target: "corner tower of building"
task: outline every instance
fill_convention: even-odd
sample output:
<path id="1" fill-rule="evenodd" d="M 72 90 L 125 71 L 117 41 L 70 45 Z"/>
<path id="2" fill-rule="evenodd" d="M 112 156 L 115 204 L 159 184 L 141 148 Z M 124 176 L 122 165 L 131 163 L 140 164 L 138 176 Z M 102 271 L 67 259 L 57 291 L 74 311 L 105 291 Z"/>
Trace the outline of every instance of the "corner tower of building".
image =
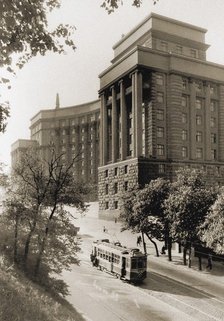
<path id="1" fill-rule="evenodd" d="M 110 67 L 100 74 L 101 124 L 100 166 L 98 170 L 98 183 L 99 215 L 107 219 L 119 214 L 119 202 L 121 194 L 127 190 L 137 185 L 142 186 L 157 177 L 166 177 L 174 180 L 176 170 L 181 167 L 187 166 L 207 169 L 209 179 L 221 183 L 224 160 L 224 67 L 206 61 L 206 51 L 209 46 L 205 42 L 205 29 L 155 14 L 152 14 L 120 40 L 114 47 L 114 58 Z"/>

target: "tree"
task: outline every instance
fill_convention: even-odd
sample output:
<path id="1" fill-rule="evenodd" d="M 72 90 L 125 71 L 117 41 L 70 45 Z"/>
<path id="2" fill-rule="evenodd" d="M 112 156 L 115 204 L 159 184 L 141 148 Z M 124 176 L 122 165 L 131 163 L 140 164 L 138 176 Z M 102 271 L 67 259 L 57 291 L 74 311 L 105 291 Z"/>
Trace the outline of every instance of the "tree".
<path id="1" fill-rule="evenodd" d="M 189 256 L 188 264 L 191 268 L 191 247 L 199 241 L 198 235 L 199 227 L 204 220 L 209 208 L 213 204 L 215 197 L 215 193 L 210 188 L 206 188 L 203 173 L 200 171 L 187 169 L 183 169 L 177 173 L 177 180 L 172 185 L 171 193 L 165 203 L 165 210 L 171 223 L 171 227 L 170 231 L 172 236 L 175 240 L 180 241 L 184 247 L 183 258 L 186 265 L 186 256 L 188 250 Z"/>
<path id="2" fill-rule="evenodd" d="M 101 6 L 106 9 L 109 14 L 115 11 L 119 6 L 123 4 L 123 1 L 121 0 L 104 0 Z M 132 6 L 139 7 L 140 7 L 143 1 L 144 0 L 132 0 Z M 152 1 L 154 5 L 160 0 L 152 0 Z"/>
<path id="3" fill-rule="evenodd" d="M 134 232 L 141 233 L 145 234 L 154 245 L 156 249 L 157 256 L 159 256 L 157 245 L 153 240 L 154 237 L 158 240 L 163 241 L 167 240 L 169 234 L 167 221 L 164 215 L 163 205 L 164 201 L 168 196 L 170 183 L 166 180 L 158 178 L 160 179 L 153 180 L 147 185 L 144 188 L 131 191 L 123 197 L 123 203 L 121 213 L 121 217 L 124 223 L 123 229 L 130 229 Z"/>
<path id="4" fill-rule="evenodd" d="M 7 0 L 5 1 L 0 1 L 0 37 L 1 43 L 0 66 L 3 73 L 7 75 L 6 77 L 0 76 L 0 84 L 5 85 L 10 89 L 9 74 L 15 74 L 15 68 L 17 67 L 22 68 L 27 61 L 38 54 L 44 55 L 49 51 L 60 53 L 64 52 L 65 48 L 69 47 L 75 50 L 75 45 L 72 37 L 74 30 L 73 26 L 60 24 L 53 30 L 48 29 L 48 16 L 49 12 L 56 8 L 60 8 L 60 0 L 24 0 L 20 1 L 16 0 Z M 0 104 L 0 132 L 4 132 L 6 125 L 6 121 L 9 114 L 9 105 L 5 102 Z"/>
<path id="5" fill-rule="evenodd" d="M 203 223 L 200 228 L 199 235 L 201 241 L 206 243 L 206 246 L 210 248 L 215 252 L 219 254 L 224 254 L 224 234 L 223 230 L 224 226 L 224 191 L 222 187 L 221 189 L 217 198 L 217 199 L 211 207 Z"/>
<path id="6" fill-rule="evenodd" d="M 5 239 L 6 245 L 10 245 L 5 253 L 15 261 L 26 273 L 39 282 L 47 283 L 52 281 L 49 275 L 53 272 L 60 273 L 63 268 L 68 268 L 73 263 L 79 263 L 76 254 L 79 248 L 76 236 L 77 230 L 71 221 L 70 212 L 65 210 L 64 205 L 72 206 L 77 208 L 81 211 L 85 211 L 86 206 L 83 200 L 83 194 L 87 192 L 85 186 L 79 184 L 75 178 L 72 170 L 74 162 L 78 159 L 73 159 L 69 164 L 65 164 L 62 160 L 63 154 L 57 156 L 53 149 L 49 161 L 43 161 L 39 158 L 38 151 L 33 149 L 23 155 L 22 160 L 14 170 L 13 181 L 10 189 L 8 193 L 9 197 L 6 203 L 6 208 L 1 223 L 1 229 L 3 230 L 4 226 L 8 226 L 8 232 Z"/>

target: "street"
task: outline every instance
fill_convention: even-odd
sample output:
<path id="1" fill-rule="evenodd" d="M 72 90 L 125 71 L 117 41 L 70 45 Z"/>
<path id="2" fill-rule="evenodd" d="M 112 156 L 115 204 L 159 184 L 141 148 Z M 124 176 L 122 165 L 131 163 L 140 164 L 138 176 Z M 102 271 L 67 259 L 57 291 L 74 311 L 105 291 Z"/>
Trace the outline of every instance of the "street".
<path id="1" fill-rule="evenodd" d="M 148 262 L 148 274 L 147 278 L 141 286 L 135 286 L 122 281 L 107 273 L 96 269 L 91 264 L 89 258 L 92 241 L 96 239 L 98 234 L 100 239 L 104 235 L 101 231 L 101 224 L 107 224 L 112 232 L 111 237 L 120 237 L 112 229 L 114 222 L 101 222 L 95 218 L 87 216 L 79 219 L 75 222 L 76 226 L 80 226 L 80 235 L 82 238 L 82 251 L 79 255 L 81 262 L 80 266 L 73 266 L 71 272 L 65 272 L 63 276 L 70 288 L 70 295 L 68 299 L 83 315 L 88 321 L 115 321 L 120 320 L 135 321 L 139 320 L 144 321 L 174 321 L 178 320 L 187 321 L 219 321 L 224 320 L 224 297 L 223 284 L 211 284 L 200 279 L 196 275 L 190 274 L 186 274 L 184 270 L 166 264 L 158 258 L 149 257 Z M 131 236 L 129 241 L 133 243 L 134 238 Z"/>

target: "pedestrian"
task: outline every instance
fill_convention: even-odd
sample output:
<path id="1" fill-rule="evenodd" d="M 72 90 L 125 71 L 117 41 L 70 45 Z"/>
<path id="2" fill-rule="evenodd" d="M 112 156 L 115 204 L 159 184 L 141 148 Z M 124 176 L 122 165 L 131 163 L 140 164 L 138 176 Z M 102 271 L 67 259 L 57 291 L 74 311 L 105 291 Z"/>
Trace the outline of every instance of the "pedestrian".
<path id="1" fill-rule="evenodd" d="M 115 223 L 117 223 L 117 218 L 115 216 Z"/>
<path id="2" fill-rule="evenodd" d="M 210 255 L 209 253 L 208 260 L 206 268 L 212 270 L 212 258 L 211 254 Z"/>
<path id="3" fill-rule="evenodd" d="M 163 245 L 161 249 L 161 254 L 166 254 L 166 250 L 165 252 L 166 248 L 164 245 Z"/>
<path id="4" fill-rule="evenodd" d="M 106 227 L 104 225 L 103 230 L 103 232 L 106 232 Z"/>
<path id="5" fill-rule="evenodd" d="M 142 239 L 140 235 L 137 237 L 137 246 L 141 246 Z"/>

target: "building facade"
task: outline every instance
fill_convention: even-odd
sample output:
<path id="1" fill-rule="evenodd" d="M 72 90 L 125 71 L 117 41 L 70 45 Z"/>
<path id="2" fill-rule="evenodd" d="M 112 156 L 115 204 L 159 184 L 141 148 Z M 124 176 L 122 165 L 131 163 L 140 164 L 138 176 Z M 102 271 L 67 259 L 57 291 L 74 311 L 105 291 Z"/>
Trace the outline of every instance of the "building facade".
<path id="1" fill-rule="evenodd" d="M 69 166 L 75 158 L 73 172 L 78 180 L 93 185 L 93 191 L 92 199 L 97 199 L 97 188 L 99 157 L 100 108 L 100 102 L 99 100 L 75 106 L 60 108 L 59 105 L 59 98 L 57 96 L 55 109 L 48 109 L 39 111 L 31 120 L 30 132 L 31 134 L 31 140 L 26 140 L 26 146 L 28 149 L 34 142 L 38 147 L 42 158 L 48 160 L 51 155 L 51 151 L 50 147 L 54 147 L 57 154 L 62 156 L 62 161 Z M 22 146 L 21 143 L 24 140 L 19 140 L 12 145 L 12 168 L 17 160 L 16 155 L 18 156 Z"/>
<path id="2" fill-rule="evenodd" d="M 119 198 L 123 192 L 137 185 L 142 185 L 160 176 L 174 180 L 176 170 L 182 167 L 201 168 L 207 172 L 207 176 L 211 183 L 224 184 L 224 66 L 206 61 L 206 51 L 209 46 L 205 42 L 205 29 L 155 14 L 152 14 L 120 40 L 114 47 L 114 58 L 110 67 L 100 74 L 100 93 L 101 105 L 100 110 L 101 120 L 100 165 L 98 169 L 98 183 L 99 217 L 108 218 L 119 214 Z"/>

